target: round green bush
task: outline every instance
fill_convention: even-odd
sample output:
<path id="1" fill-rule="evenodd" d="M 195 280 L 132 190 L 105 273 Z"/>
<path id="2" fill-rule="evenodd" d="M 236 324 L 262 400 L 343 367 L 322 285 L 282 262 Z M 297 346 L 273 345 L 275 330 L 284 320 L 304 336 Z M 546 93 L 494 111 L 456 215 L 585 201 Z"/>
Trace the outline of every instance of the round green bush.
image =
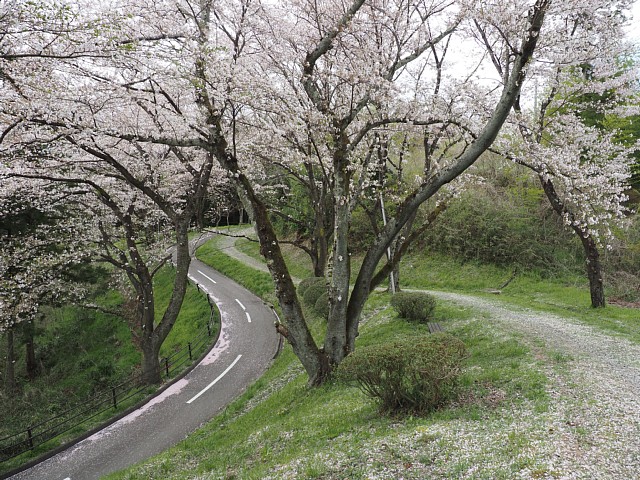
<path id="1" fill-rule="evenodd" d="M 328 292 L 324 291 L 317 300 L 314 306 L 314 310 L 325 319 L 328 319 L 329 315 L 330 306 L 329 305 L 329 299 Z"/>
<path id="2" fill-rule="evenodd" d="M 315 307 L 316 302 L 321 295 L 327 291 L 327 287 L 323 278 L 323 282 L 317 282 L 311 285 L 304 291 L 303 298 L 305 304 L 311 307 Z"/>
<path id="3" fill-rule="evenodd" d="M 319 283 L 325 284 L 325 277 L 309 277 L 300 281 L 297 287 L 297 292 L 299 296 L 302 296 L 305 292 L 310 286 Z"/>
<path id="4" fill-rule="evenodd" d="M 391 305 L 396 311 L 400 317 L 413 321 L 421 323 L 427 323 L 433 318 L 433 314 L 436 304 L 436 298 L 426 293 L 414 292 L 398 292 L 391 297 Z"/>
<path id="5" fill-rule="evenodd" d="M 336 377 L 343 382 L 354 383 L 368 396 L 378 399 L 382 411 L 428 413 L 455 397 L 458 379 L 463 361 L 467 355 L 465 346 L 462 341 L 446 333 L 438 333 L 399 338 L 395 340 L 358 349 L 345 358 L 337 369 Z"/>

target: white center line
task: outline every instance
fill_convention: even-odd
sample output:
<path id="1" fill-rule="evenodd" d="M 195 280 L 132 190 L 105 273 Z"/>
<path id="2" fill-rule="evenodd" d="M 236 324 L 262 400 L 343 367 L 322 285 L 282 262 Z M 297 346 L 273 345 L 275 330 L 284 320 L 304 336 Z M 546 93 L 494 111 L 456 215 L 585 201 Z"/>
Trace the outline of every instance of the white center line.
<path id="1" fill-rule="evenodd" d="M 251 318 L 248 312 L 244 312 L 246 313 L 246 317 L 247 317 L 249 323 L 251 323 Z"/>
<path id="2" fill-rule="evenodd" d="M 213 386 L 221 379 L 232 369 L 242 356 L 243 355 L 238 355 L 238 357 L 233 361 L 231 365 L 224 370 L 217 378 L 196 395 L 185 403 L 190 404 L 202 395 L 209 389 Z"/>
<path id="3" fill-rule="evenodd" d="M 246 308 L 239 299 L 235 299 L 236 302 L 240 305 L 242 309 L 246 311 Z"/>
<path id="4" fill-rule="evenodd" d="M 217 282 L 213 279 L 201 271 L 199 270 L 196 271 L 201 274 L 203 276 L 209 280 L 213 283 L 216 284 Z"/>

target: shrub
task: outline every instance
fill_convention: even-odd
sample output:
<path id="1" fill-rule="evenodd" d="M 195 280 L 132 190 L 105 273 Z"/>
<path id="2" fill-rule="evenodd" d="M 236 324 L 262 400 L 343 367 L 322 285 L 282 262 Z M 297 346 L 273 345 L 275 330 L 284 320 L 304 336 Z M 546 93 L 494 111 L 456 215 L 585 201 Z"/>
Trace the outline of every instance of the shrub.
<path id="1" fill-rule="evenodd" d="M 329 313 L 329 297 L 326 291 L 320 295 L 320 296 L 317 300 L 314 306 L 314 310 L 325 319 L 328 319 Z"/>
<path id="2" fill-rule="evenodd" d="M 390 303 L 400 317 L 410 320 L 422 323 L 426 323 L 432 319 L 434 310 L 436 305 L 436 299 L 431 295 L 425 293 L 411 292 L 399 292 L 392 296 Z"/>
<path id="3" fill-rule="evenodd" d="M 426 413 L 435 409 L 454 397 L 462 362 L 466 356 L 466 349 L 462 341 L 446 333 L 439 333 L 399 338 L 395 340 L 358 349 L 343 360 L 337 370 L 337 378 L 348 383 L 354 383 L 366 394 L 380 401 L 381 410 L 391 412 L 407 412 Z"/>
<path id="4" fill-rule="evenodd" d="M 448 208 L 420 238 L 423 248 L 442 253 L 463 261 L 474 261 L 506 267 L 517 266 L 524 270 L 534 269 L 548 275 L 555 272 L 582 271 L 583 253 L 580 243 L 563 224 L 562 219 L 554 213 L 544 198 L 544 193 L 534 181 L 528 186 L 521 186 L 512 178 L 503 177 L 494 181 L 501 184 L 491 186 L 483 183 L 482 188 L 470 188 L 459 198 L 452 200 Z"/>
<path id="5" fill-rule="evenodd" d="M 309 277 L 300 281 L 297 287 L 297 292 L 299 296 L 302 296 L 311 285 L 322 283 L 320 284 L 325 284 L 325 277 Z"/>
<path id="6" fill-rule="evenodd" d="M 327 291 L 326 283 L 323 277 L 322 282 L 318 282 L 314 283 L 307 288 L 304 292 L 303 297 L 305 304 L 311 307 L 315 307 L 316 302 L 321 295 Z"/>

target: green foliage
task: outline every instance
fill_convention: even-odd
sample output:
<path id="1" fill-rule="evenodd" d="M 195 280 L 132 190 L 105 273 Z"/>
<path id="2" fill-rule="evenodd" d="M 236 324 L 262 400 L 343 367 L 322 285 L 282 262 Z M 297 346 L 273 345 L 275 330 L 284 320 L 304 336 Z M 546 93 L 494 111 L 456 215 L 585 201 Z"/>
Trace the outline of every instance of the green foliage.
<path id="1" fill-rule="evenodd" d="M 426 293 L 414 292 L 399 292 L 392 296 L 390 302 L 392 306 L 396 311 L 400 317 L 421 323 L 428 323 L 433 317 L 433 313 L 436 306 L 436 298 Z"/>
<path id="2" fill-rule="evenodd" d="M 21 382 L 21 391 L 11 398 L 0 388 L 0 436 L 4 437 L 43 421 L 85 401 L 97 392 L 124 381 L 137 372 L 142 355 L 132 342 L 130 330 L 122 319 L 96 310 L 88 310 L 77 306 L 69 305 L 59 308 L 46 307 L 42 311 L 43 315 L 35 326 L 35 340 L 36 356 L 43 373 L 33 381 Z M 210 316 L 210 307 L 205 296 L 189 284 L 182 310 L 177 321 L 161 349 L 161 355 L 168 355 L 199 335 Z M 156 310 L 161 310 L 166 307 L 174 278 L 174 270 L 165 266 L 154 278 Z M 118 291 L 108 290 L 108 276 L 101 278 L 96 278 L 96 289 L 105 292 L 93 300 L 95 304 L 107 309 L 117 311 L 124 300 Z M 5 469 L 10 469 L 46 451 L 44 447 L 0 465 L 0 476 Z M 24 355 L 20 355 L 15 365 L 19 380 L 25 376 L 25 366 Z M 97 418 L 86 429 L 106 420 L 112 411 Z M 123 409 L 142 398 L 132 396 L 131 403 L 122 403 Z M 5 355 L 6 341 L 0 344 L 0 358 Z M 23 346 L 18 344 L 15 352 L 23 352 Z M 49 449 L 62 440 L 54 440 Z"/>
<path id="3" fill-rule="evenodd" d="M 381 409 L 388 412 L 409 412 L 426 413 L 434 410 L 455 396 L 457 382 L 461 369 L 462 362 L 467 355 L 464 343 L 451 335 L 442 333 L 433 335 L 407 336 L 391 341 L 360 348 L 348 356 L 337 369 L 337 377 L 343 381 L 356 383 L 364 393 L 379 400 Z"/>
<path id="4" fill-rule="evenodd" d="M 318 298 L 314 306 L 314 310 L 325 319 L 328 319 L 330 307 L 329 304 L 329 297 L 327 292 L 323 292 Z"/>
<path id="5" fill-rule="evenodd" d="M 421 239 L 421 243 L 433 252 L 445 253 L 462 261 L 474 261 L 501 266 L 516 266 L 522 269 L 534 269 L 546 275 L 579 268 L 584 256 L 580 245 L 546 203 L 537 187 L 526 183 L 502 170 L 493 180 L 499 184 L 493 189 L 470 189 L 461 197 L 453 202 Z"/>
<path id="6" fill-rule="evenodd" d="M 303 299 L 306 305 L 311 307 L 315 307 L 316 303 L 322 294 L 326 293 L 327 289 L 326 284 L 323 277 L 322 282 L 316 282 L 309 286 L 305 291 L 303 295 Z"/>
<path id="7" fill-rule="evenodd" d="M 349 232 L 349 245 L 351 252 L 358 253 L 366 252 L 367 249 L 371 244 L 374 238 L 371 221 L 363 208 L 357 208 L 352 213 Z"/>
<path id="8" fill-rule="evenodd" d="M 300 281 L 297 287 L 298 296 L 302 296 L 310 286 L 322 283 L 323 285 L 326 281 L 324 277 L 309 277 Z"/>

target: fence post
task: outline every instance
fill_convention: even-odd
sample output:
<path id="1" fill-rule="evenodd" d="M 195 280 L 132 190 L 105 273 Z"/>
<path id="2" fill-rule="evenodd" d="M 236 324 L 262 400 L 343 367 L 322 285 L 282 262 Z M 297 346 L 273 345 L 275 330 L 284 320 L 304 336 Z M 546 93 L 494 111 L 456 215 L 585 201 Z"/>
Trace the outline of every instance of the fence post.
<path id="1" fill-rule="evenodd" d="M 192 355 L 192 346 L 190 342 L 188 344 L 189 358 L 191 362 L 193 360 Z"/>
<path id="2" fill-rule="evenodd" d="M 30 426 L 27 430 L 29 448 L 32 449 L 34 448 L 33 438 L 32 429 Z"/>
<path id="3" fill-rule="evenodd" d="M 117 400 L 116 391 L 115 387 L 112 387 L 112 394 L 113 406 L 115 410 L 117 407 Z"/>
<path id="4" fill-rule="evenodd" d="M 169 358 L 167 357 L 165 357 L 165 368 L 166 376 L 169 377 Z"/>

